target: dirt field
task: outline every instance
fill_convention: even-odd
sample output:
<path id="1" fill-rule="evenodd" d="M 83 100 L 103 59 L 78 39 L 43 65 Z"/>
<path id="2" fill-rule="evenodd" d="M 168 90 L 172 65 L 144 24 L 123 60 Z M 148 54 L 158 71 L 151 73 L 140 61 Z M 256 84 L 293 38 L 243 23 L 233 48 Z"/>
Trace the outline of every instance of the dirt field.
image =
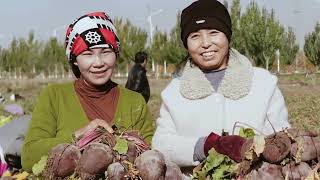
<path id="1" fill-rule="evenodd" d="M 320 129 L 320 75 L 312 74 L 310 75 L 283 75 L 279 76 L 279 85 L 284 95 L 289 113 L 289 119 L 293 126 L 309 129 L 311 128 Z M 26 113 L 32 112 L 33 106 L 40 91 L 44 86 L 51 82 L 58 82 L 69 81 L 72 79 L 56 80 L 31 80 L 0 80 L 1 86 L 0 91 L 7 99 L 11 93 L 18 93 L 26 99 L 19 101 L 25 109 Z M 158 117 L 160 105 L 161 106 L 160 93 L 170 81 L 170 79 L 149 79 L 151 88 L 151 98 L 148 105 L 154 118 Z M 126 79 L 113 79 L 120 84 L 124 84 Z"/>

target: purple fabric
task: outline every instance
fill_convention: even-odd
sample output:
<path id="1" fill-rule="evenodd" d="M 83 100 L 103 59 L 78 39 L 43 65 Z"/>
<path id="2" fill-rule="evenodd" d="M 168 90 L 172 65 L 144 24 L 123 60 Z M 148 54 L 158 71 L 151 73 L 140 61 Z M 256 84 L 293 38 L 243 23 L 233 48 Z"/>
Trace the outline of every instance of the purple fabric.
<path id="1" fill-rule="evenodd" d="M 5 105 L 4 108 L 4 110 L 14 115 L 24 115 L 24 111 L 22 107 L 20 106 L 22 105 L 16 104 L 8 104 L 10 105 Z"/>
<path id="2" fill-rule="evenodd" d="M 7 164 L 4 159 L 4 153 L 1 145 L 0 148 L 0 178 L 2 176 L 5 171 L 6 171 L 8 167 Z"/>
<path id="3" fill-rule="evenodd" d="M 206 77 L 210 82 L 214 89 L 217 91 L 219 86 L 225 75 L 225 73 L 226 69 L 221 69 L 223 70 L 215 70 L 207 72 L 204 72 Z"/>
<path id="4" fill-rule="evenodd" d="M 196 161 L 202 162 L 206 157 L 205 153 L 204 152 L 204 144 L 206 140 L 207 137 L 203 137 L 199 138 L 194 148 L 193 160 Z"/>
<path id="5" fill-rule="evenodd" d="M 6 173 L 7 168 L 7 164 L 0 161 L 0 178 L 2 176 L 5 171 Z"/>

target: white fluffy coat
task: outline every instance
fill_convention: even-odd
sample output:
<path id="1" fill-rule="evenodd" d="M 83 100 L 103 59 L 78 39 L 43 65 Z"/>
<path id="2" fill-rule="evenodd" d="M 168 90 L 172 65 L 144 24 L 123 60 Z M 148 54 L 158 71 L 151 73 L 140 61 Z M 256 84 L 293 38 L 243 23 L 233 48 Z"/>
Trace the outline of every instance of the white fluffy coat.
<path id="1" fill-rule="evenodd" d="M 182 77 L 174 79 L 171 82 L 161 94 L 161 97 L 163 102 L 160 111 L 160 116 L 157 120 L 157 128 L 152 141 L 153 148 L 161 151 L 169 159 L 182 167 L 187 166 L 196 166 L 199 162 L 193 162 L 194 146 L 199 138 L 206 136 L 211 132 L 221 134 L 222 130 L 231 133 L 237 134 L 240 126 L 248 127 L 254 127 L 258 133 L 267 134 L 271 134 L 273 131 L 271 126 L 267 119 L 272 123 L 273 127 L 277 130 L 290 126 L 288 122 L 288 115 L 284 99 L 277 85 L 277 77 L 271 74 L 264 69 L 252 67 L 250 61 L 235 50 L 232 50 L 225 76 L 220 85 L 217 91 L 213 89 L 209 82 L 199 68 L 188 63 L 185 68 Z M 240 123 L 235 126 L 236 122 L 242 122 Z"/>

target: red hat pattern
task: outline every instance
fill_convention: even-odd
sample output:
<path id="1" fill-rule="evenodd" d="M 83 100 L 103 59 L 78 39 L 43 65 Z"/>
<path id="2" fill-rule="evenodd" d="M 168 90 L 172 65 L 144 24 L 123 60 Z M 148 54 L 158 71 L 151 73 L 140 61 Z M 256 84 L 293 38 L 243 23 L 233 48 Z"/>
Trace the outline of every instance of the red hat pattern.
<path id="1" fill-rule="evenodd" d="M 92 48 L 99 47 L 103 47 L 112 48 L 118 55 L 120 48 L 120 42 L 117 36 L 116 29 L 111 20 L 107 14 L 103 12 L 93 12 L 95 13 L 90 13 L 80 17 L 74 23 L 70 24 L 67 30 L 66 35 L 66 54 L 69 60 L 77 56 L 87 49 Z"/>

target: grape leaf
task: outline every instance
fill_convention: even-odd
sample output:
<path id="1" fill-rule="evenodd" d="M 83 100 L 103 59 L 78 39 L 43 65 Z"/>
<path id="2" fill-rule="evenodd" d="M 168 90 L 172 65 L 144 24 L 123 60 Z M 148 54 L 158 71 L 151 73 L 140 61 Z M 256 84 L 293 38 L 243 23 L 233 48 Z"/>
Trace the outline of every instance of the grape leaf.
<path id="1" fill-rule="evenodd" d="M 213 179 L 230 179 L 236 170 L 234 165 L 225 164 L 221 164 L 219 167 L 219 168 L 216 169 L 212 175 Z"/>
<path id="2" fill-rule="evenodd" d="M 253 129 L 249 128 L 245 128 L 241 127 L 239 132 L 239 136 L 246 138 L 253 138 L 255 135 L 255 133 Z"/>
<path id="3" fill-rule="evenodd" d="M 209 154 L 201 169 L 200 170 L 198 169 L 194 171 L 193 175 L 193 179 L 197 179 L 202 180 L 207 178 L 216 179 L 229 179 L 233 176 L 236 171 L 236 162 L 235 162 L 228 157 L 224 155 L 218 153 L 212 148 L 209 152 Z"/>
<path id="4" fill-rule="evenodd" d="M 126 154 L 128 150 L 128 144 L 127 140 L 124 139 L 120 137 L 118 137 L 116 143 L 116 144 L 113 149 L 119 153 L 120 154 Z"/>
<path id="5" fill-rule="evenodd" d="M 45 168 L 48 156 L 42 156 L 40 160 L 35 164 L 33 165 L 32 170 L 33 174 L 37 176 L 40 175 Z"/>
<path id="6" fill-rule="evenodd" d="M 224 156 L 224 155 L 217 153 L 213 147 L 208 153 L 209 155 L 207 159 L 207 161 L 205 165 L 203 166 L 208 170 L 212 170 L 212 169 L 217 167 L 223 162 L 225 157 Z"/>
<path id="7" fill-rule="evenodd" d="M 17 174 L 16 174 L 13 176 L 12 177 L 13 179 L 18 180 L 23 180 L 27 179 L 27 178 L 29 175 L 29 173 L 25 171 L 22 172 Z"/>

